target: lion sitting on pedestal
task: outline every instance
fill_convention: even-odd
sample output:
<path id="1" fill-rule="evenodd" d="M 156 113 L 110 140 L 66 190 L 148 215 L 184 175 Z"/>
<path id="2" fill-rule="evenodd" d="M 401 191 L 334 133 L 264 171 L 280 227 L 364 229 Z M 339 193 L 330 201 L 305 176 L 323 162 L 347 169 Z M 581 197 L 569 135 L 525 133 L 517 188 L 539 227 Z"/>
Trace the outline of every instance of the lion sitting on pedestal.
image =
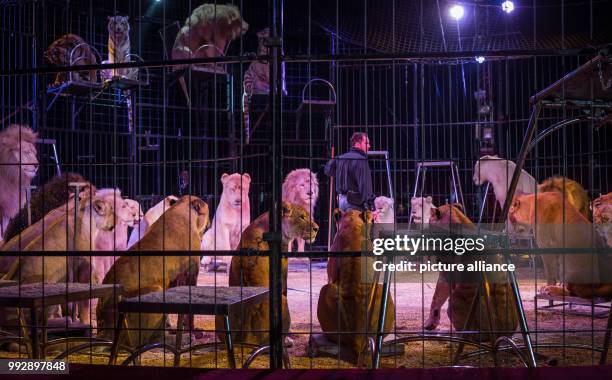
<path id="1" fill-rule="evenodd" d="M 358 361 L 359 356 L 365 352 L 367 346 L 366 331 L 370 337 L 376 332 L 378 321 L 378 315 L 383 290 L 381 285 L 372 283 L 373 271 L 371 263 L 365 264 L 365 257 L 333 257 L 328 260 L 328 272 L 329 282 L 321 289 L 318 301 L 317 316 L 325 336 L 329 340 L 349 348 L 353 356 L 349 360 Z M 359 251 L 372 252 L 372 246 L 370 234 L 373 221 L 373 217 L 370 211 L 363 212 L 356 210 L 351 210 L 341 214 L 338 224 L 338 231 L 331 247 L 332 251 Z M 390 294 L 389 296 L 384 328 L 385 333 L 390 333 L 395 323 L 395 304 Z M 367 278 L 364 278 L 364 268 L 367 272 Z M 338 210 L 335 217 L 339 216 Z M 351 334 L 341 334 L 347 332 Z"/>
<path id="2" fill-rule="evenodd" d="M 269 330 L 269 302 L 268 300 L 241 310 L 237 310 L 230 313 L 230 326 L 237 332 L 231 332 L 236 342 L 264 345 L 269 344 L 269 334 L 265 332 L 254 332 Z M 263 256 L 233 256 L 231 263 L 229 277 L 229 286 L 248 286 L 269 287 L 269 257 Z M 283 202 L 282 209 L 282 238 L 281 249 L 286 252 L 288 242 L 298 237 L 310 243 L 314 242 L 319 228 L 311 218 L 308 210 L 300 205 Z M 260 251 L 269 251 L 269 244 L 264 239 L 264 233 L 269 232 L 269 213 L 266 212 L 253 221 L 242 234 L 239 248 Z M 286 298 L 287 292 L 287 277 L 288 265 L 286 257 L 282 262 L 282 269 L 283 295 L 282 299 L 283 329 L 285 333 L 289 331 L 290 323 L 290 316 Z M 216 317 L 216 330 L 221 331 L 218 335 L 221 340 L 225 341 L 223 318 Z"/>

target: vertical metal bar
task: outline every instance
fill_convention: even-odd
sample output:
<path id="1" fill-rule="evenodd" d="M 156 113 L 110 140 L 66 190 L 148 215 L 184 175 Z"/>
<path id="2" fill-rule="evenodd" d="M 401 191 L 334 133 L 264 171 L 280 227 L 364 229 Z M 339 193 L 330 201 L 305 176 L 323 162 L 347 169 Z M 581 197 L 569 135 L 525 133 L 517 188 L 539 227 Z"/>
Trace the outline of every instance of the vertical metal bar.
<path id="1" fill-rule="evenodd" d="M 489 190 L 490 186 L 490 182 L 486 182 L 488 183 L 486 184 L 481 206 L 479 215 L 478 224 L 479 225 L 481 224 L 483 216 Z"/>
<path id="2" fill-rule="evenodd" d="M 32 359 L 40 359 L 40 347 L 38 333 L 38 322 L 37 307 L 30 307 L 30 335 L 32 350 Z"/>
<path id="3" fill-rule="evenodd" d="M 58 154 L 57 152 L 56 145 L 55 143 L 52 144 L 53 156 L 53 160 L 55 161 L 56 167 L 57 176 L 61 176 L 61 172 Z M 44 123 L 43 124 L 44 126 Z"/>
<path id="4" fill-rule="evenodd" d="M 282 367 L 283 350 L 282 301 L 281 247 L 282 223 L 282 198 L 281 189 L 283 168 L 282 163 L 282 115 L 281 111 L 282 101 L 281 96 L 282 92 L 281 63 L 282 39 L 281 41 L 283 0 L 269 0 L 270 20 L 270 37 L 268 41 L 270 54 L 270 94 L 272 141 L 270 159 L 271 157 L 272 179 L 271 186 L 272 202 L 270 213 L 270 233 L 268 237 L 270 252 L 269 265 L 270 303 L 270 369 L 278 369 Z"/>
<path id="5" fill-rule="evenodd" d="M 510 185 L 508 189 L 507 195 L 501 215 L 500 219 L 500 223 L 505 223 L 508 216 L 509 209 L 516 189 L 521 172 L 524 166 L 525 160 L 529 151 L 529 146 L 534 134 L 537 121 L 541 108 L 541 103 L 539 102 L 532 107 L 532 110 L 520 151 L 516 161 L 516 165 Z"/>
<path id="6" fill-rule="evenodd" d="M 383 287 L 382 294 L 381 303 L 377 328 L 376 342 L 375 347 L 374 360 L 372 364 L 373 369 L 379 368 L 381 355 L 384 331 L 384 324 L 386 317 L 388 299 L 391 281 L 390 280 L 391 271 L 387 270 L 384 273 Z M 392 256 L 391 261 L 393 263 L 396 256 Z M 384 257 L 382 262 L 390 261 Z M 374 283 L 374 287 L 378 286 Z"/>
<path id="7" fill-rule="evenodd" d="M 117 358 L 119 350 L 120 341 L 122 337 L 122 333 L 124 328 L 124 322 L 126 319 L 126 314 L 122 312 L 118 316 L 117 322 L 115 328 L 112 346 L 111 345 L 111 350 L 109 360 L 109 365 L 115 365 L 117 361 Z M 117 302 L 114 303 L 117 305 Z"/>
<path id="8" fill-rule="evenodd" d="M 500 222 L 505 224 L 519 178 L 528 152 L 528 148 L 533 136 L 541 107 L 541 102 L 537 102 L 533 107 L 520 151 L 516 161 L 516 166 L 503 208 L 501 214 Z M 509 282 L 511 286 L 518 315 L 519 323 L 523 337 L 524 342 L 528 355 L 527 362 L 530 367 L 537 367 L 530 334 L 528 328 L 526 317 L 521 298 L 517 280 L 514 272 L 508 271 Z M 511 260 L 510 256 L 506 255 L 506 260 L 509 264 Z"/>
<path id="9" fill-rule="evenodd" d="M 603 366 L 606 362 L 607 357 L 609 349 L 611 333 L 612 333 L 612 307 L 611 307 L 609 312 L 605 335 L 599 364 Z"/>
<path id="10" fill-rule="evenodd" d="M 33 114 L 32 121 L 32 128 L 34 131 L 38 131 L 38 121 L 39 117 L 38 108 L 38 100 L 37 96 L 38 92 L 37 87 L 37 74 L 32 74 L 32 110 Z M 36 39 L 37 35 L 36 8 L 37 4 L 33 2 L 32 7 L 32 23 L 33 27 L 32 34 L 32 39 L 31 43 L 32 47 L 32 67 L 35 68 L 37 67 L 37 46 Z"/>
<path id="11" fill-rule="evenodd" d="M 228 361 L 230 368 L 234 369 L 236 368 L 236 364 L 234 352 L 233 341 L 231 335 L 229 317 L 228 315 L 224 315 L 224 326 L 226 337 L 227 352 L 228 356 Z"/>

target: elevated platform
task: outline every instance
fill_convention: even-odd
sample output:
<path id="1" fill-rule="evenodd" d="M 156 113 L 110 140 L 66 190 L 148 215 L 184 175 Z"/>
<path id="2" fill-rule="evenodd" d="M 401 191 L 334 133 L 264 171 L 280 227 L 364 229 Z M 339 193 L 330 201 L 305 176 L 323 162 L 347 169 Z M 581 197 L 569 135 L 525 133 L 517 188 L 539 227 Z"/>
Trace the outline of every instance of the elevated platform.
<path id="1" fill-rule="evenodd" d="M 64 82 L 58 85 L 52 84 L 47 88 L 47 93 L 55 96 L 63 95 L 84 96 L 89 94 L 89 93 L 102 90 L 104 84 L 97 82 L 84 81 L 76 80 L 71 80 L 73 81 Z"/>

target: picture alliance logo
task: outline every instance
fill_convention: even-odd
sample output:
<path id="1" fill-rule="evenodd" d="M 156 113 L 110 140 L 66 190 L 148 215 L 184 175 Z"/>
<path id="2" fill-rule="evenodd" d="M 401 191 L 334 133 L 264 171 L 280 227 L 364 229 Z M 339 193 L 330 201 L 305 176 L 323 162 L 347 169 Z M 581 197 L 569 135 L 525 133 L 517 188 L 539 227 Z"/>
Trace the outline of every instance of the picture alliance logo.
<path id="1" fill-rule="evenodd" d="M 459 256 L 465 253 L 476 252 L 482 252 L 485 248 L 485 241 L 488 236 L 470 238 L 470 237 L 453 238 L 449 237 L 425 237 L 424 235 L 416 238 L 405 235 L 397 235 L 393 238 L 377 238 L 373 240 L 373 254 L 377 256 L 383 255 L 386 252 L 404 252 L 412 256 L 420 252 L 451 252 Z"/>

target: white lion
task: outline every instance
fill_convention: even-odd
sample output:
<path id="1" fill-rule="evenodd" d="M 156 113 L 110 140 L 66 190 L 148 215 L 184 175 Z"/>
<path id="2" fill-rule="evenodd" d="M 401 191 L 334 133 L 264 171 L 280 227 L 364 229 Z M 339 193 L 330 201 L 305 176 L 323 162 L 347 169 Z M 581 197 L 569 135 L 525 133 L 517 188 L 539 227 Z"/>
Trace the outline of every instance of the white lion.
<path id="1" fill-rule="evenodd" d="M 11 218 L 14 217 L 25 204 L 26 200 L 26 192 L 25 188 L 31 184 L 32 179 L 36 176 L 38 167 L 37 153 L 35 145 L 37 136 L 29 127 L 20 125 L 11 125 L 0 133 L 0 186 L 2 190 L 0 192 L 0 242 Z"/>
<path id="2" fill-rule="evenodd" d="M 503 208 L 506 198 L 507 193 L 516 165 L 513 161 L 503 159 L 497 156 L 491 156 L 487 155 L 480 158 L 476 163 L 474 169 L 473 178 L 474 184 L 481 185 L 489 181 L 493 187 L 494 194 L 501 208 Z M 527 171 L 522 170 L 516 189 L 516 195 L 536 193 L 537 183 L 534 177 L 530 175 Z"/>
<path id="3" fill-rule="evenodd" d="M 394 223 L 395 216 L 394 211 L 394 201 L 390 197 L 380 196 L 375 198 L 374 204 L 376 209 L 379 213 L 375 223 L 379 223 L 392 224 Z"/>
<path id="4" fill-rule="evenodd" d="M 431 215 L 431 210 L 437 208 L 432 202 L 432 196 L 425 197 L 413 197 L 411 200 L 411 213 L 412 219 L 415 223 L 424 224 L 429 224 Z"/>
<path id="5" fill-rule="evenodd" d="M 319 184 L 315 173 L 306 168 L 292 170 L 286 177 L 282 187 L 282 198 L 283 202 L 300 205 L 309 211 L 312 219 L 319 194 Z M 297 252 L 304 252 L 305 248 L 305 241 L 300 238 L 296 238 L 297 246 Z M 288 251 L 292 252 L 293 240 L 288 242 Z"/>
<path id="6" fill-rule="evenodd" d="M 148 210 L 138 224 L 138 229 L 134 228 L 131 234 L 127 245 L 127 249 L 131 248 L 135 244 L 142 239 L 151 226 L 160 218 L 162 214 L 170 208 L 179 199 L 175 196 L 171 195 L 166 197 Z"/>
<path id="7" fill-rule="evenodd" d="M 201 250 L 206 251 L 229 251 L 238 249 L 242 232 L 247 228 L 250 223 L 250 205 L 248 193 L 250 188 L 251 178 L 249 174 L 235 173 L 231 175 L 224 173 L 221 177 L 221 181 L 223 185 L 223 191 L 210 228 L 204 233 L 201 244 Z M 222 261 L 229 264 L 231 257 L 226 257 L 223 256 L 215 258 L 217 262 Z"/>

